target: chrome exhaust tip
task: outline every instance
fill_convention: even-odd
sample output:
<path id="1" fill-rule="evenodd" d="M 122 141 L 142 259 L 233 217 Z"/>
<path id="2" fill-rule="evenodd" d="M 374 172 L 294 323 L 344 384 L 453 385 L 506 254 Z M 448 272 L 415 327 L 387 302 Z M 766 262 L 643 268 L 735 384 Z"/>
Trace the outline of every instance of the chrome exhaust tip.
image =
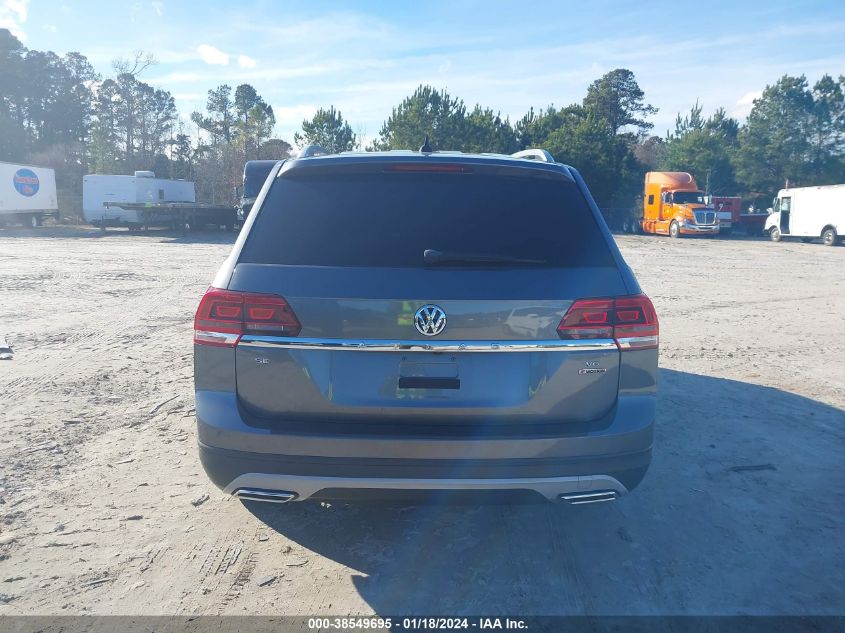
<path id="1" fill-rule="evenodd" d="M 601 502 L 612 501 L 618 498 L 619 494 L 613 490 L 603 490 L 599 491 L 591 491 L 579 492 L 563 493 L 558 496 L 559 500 L 564 501 L 572 505 L 577 505 Z"/>
<path id="2" fill-rule="evenodd" d="M 297 497 L 296 493 L 287 491 L 258 489 L 240 488 L 233 493 L 232 495 L 242 500 L 260 501 L 274 503 L 286 503 L 291 501 Z"/>

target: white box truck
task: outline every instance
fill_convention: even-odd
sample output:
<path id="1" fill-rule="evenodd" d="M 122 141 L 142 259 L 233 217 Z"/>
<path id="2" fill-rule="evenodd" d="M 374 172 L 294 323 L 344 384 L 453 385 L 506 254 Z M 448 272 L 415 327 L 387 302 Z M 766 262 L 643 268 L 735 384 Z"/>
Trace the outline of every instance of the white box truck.
<path id="1" fill-rule="evenodd" d="M 140 204 L 155 204 L 171 202 L 195 202 L 195 185 L 191 181 L 156 178 L 153 171 L 137 171 L 132 175 L 88 175 L 83 177 L 83 213 L 86 221 L 97 226 L 117 225 L 124 224 L 134 228 L 145 223 L 143 212 L 137 209 L 123 209 L 119 203 Z M 176 219 L 165 214 L 158 214 L 156 220 L 162 222 L 169 222 Z"/>
<path id="2" fill-rule="evenodd" d="M 34 227 L 39 226 L 46 215 L 58 218 L 58 210 L 54 170 L 49 168 L 4 162 L 0 162 L 0 224 L 22 223 Z"/>
<path id="3" fill-rule="evenodd" d="M 845 234 L 845 184 L 838 185 L 781 189 L 774 201 L 773 211 L 766 220 L 764 230 L 775 243 L 786 238 L 801 238 L 807 242 L 820 238 L 824 244 L 832 246 L 840 242 Z"/>

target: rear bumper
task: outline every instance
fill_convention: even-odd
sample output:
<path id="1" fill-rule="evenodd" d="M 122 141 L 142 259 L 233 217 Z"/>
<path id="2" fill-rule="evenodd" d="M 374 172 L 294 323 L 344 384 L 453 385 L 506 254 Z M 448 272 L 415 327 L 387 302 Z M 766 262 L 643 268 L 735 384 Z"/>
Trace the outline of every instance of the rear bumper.
<path id="1" fill-rule="evenodd" d="M 651 459 L 651 450 L 621 455 L 562 460 L 425 460 L 302 458 L 282 455 L 274 456 L 218 449 L 199 444 L 201 462 L 211 480 L 228 494 L 234 494 L 243 488 L 294 492 L 298 501 L 315 496 L 322 498 L 342 497 L 346 490 L 474 491 L 524 490 L 536 492 L 549 499 L 556 499 L 559 495 L 570 492 L 597 490 L 614 490 L 619 497 L 634 488 L 644 476 Z"/>
<path id="2" fill-rule="evenodd" d="M 233 393 L 197 391 L 197 414 L 200 458 L 209 478 L 227 493 L 234 494 L 240 489 L 280 490 L 295 493 L 296 499 L 344 497 L 347 491 L 371 491 L 375 497 L 381 491 L 531 491 L 551 500 L 576 491 L 611 490 L 621 496 L 635 487 L 643 477 L 651 460 L 655 396 L 621 397 L 609 422 L 598 428 L 581 428 L 576 434 L 517 437 L 511 436 L 439 436 L 360 433 L 312 434 L 251 426 L 241 418 Z"/>

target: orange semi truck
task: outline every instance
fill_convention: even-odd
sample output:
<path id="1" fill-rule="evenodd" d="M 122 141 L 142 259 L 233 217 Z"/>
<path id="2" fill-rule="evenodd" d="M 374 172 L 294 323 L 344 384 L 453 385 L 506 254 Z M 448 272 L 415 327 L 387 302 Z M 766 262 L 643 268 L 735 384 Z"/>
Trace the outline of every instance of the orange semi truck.
<path id="1" fill-rule="evenodd" d="M 645 178 L 643 209 L 643 215 L 641 222 L 643 232 L 647 233 L 668 235 L 675 238 L 685 235 L 715 235 L 719 233 L 719 222 L 716 211 L 705 203 L 705 194 L 699 190 L 692 175 L 685 172 L 647 172 Z"/>

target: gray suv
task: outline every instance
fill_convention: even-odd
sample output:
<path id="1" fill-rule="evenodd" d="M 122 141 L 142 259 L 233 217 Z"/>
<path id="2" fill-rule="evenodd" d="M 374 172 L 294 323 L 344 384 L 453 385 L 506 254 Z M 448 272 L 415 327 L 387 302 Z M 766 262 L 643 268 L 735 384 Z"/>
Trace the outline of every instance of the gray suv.
<path id="1" fill-rule="evenodd" d="M 554 500 L 577 504 L 612 500 L 634 488 L 643 478 L 651 458 L 658 354 L 658 321 L 653 307 L 624 261 L 580 174 L 539 149 L 507 155 L 398 151 L 315 156 L 309 147 L 297 158 L 278 163 L 269 174 L 233 250 L 200 302 L 195 319 L 195 386 L 200 460 L 213 483 L 241 499 L 282 502 L 315 499 L 353 500 L 396 496 L 450 497 L 473 493 Z"/>

